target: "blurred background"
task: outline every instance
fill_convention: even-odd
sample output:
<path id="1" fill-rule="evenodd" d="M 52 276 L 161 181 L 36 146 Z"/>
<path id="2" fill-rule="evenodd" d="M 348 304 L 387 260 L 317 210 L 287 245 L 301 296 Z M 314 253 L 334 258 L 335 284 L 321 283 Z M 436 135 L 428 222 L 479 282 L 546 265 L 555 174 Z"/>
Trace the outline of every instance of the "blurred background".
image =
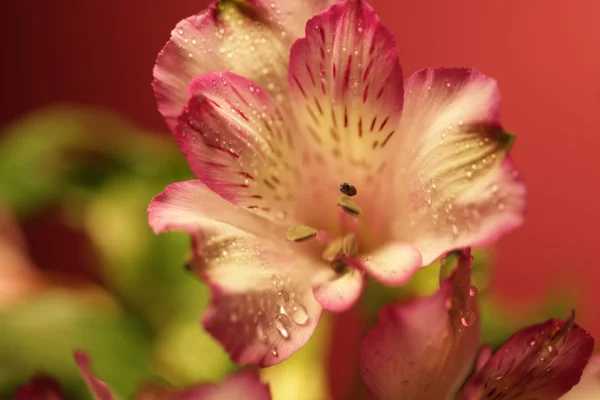
<path id="1" fill-rule="evenodd" d="M 208 0 L 180 0 L 168 3 L 137 0 L 96 2 L 36 1 L 3 3 L 1 87 L 0 128 L 0 317 L 0 398 L 9 398 L 12 391 L 36 373 L 47 373 L 59 378 L 73 399 L 86 398 L 84 387 L 70 356 L 73 345 L 91 351 L 96 371 L 124 398 L 130 398 L 141 381 L 167 382 L 177 386 L 218 379 L 234 368 L 218 345 L 199 328 L 198 320 L 207 301 L 206 287 L 181 269 L 189 246 L 184 235 L 153 236 L 146 224 L 146 205 L 170 182 L 192 176 L 156 109 L 150 84 L 154 59 L 178 21 L 206 7 Z M 600 3 L 594 0 L 567 3 L 557 0 L 521 0 L 403 1 L 373 0 L 369 1 L 396 36 L 405 76 L 425 66 L 474 66 L 498 80 L 503 97 L 502 114 L 505 127 L 518 135 L 512 156 L 527 182 L 529 209 L 525 226 L 503 238 L 497 247 L 479 253 L 477 271 L 485 309 L 484 334 L 495 345 L 519 327 L 553 316 L 564 316 L 570 307 L 577 307 L 579 323 L 600 339 L 600 272 L 595 265 L 600 211 L 596 197 L 600 175 L 598 152 L 600 145 L 600 29 L 598 25 Z M 382 300 L 411 295 L 412 290 L 428 290 L 436 278 L 424 272 L 408 288 L 394 292 L 371 291 L 375 300 L 352 312 L 326 319 L 312 341 L 287 364 L 263 372 L 277 384 L 276 393 L 291 393 L 310 379 L 312 391 L 342 398 L 361 389 L 347 385 L 358 375 L 352 351 Z"/>

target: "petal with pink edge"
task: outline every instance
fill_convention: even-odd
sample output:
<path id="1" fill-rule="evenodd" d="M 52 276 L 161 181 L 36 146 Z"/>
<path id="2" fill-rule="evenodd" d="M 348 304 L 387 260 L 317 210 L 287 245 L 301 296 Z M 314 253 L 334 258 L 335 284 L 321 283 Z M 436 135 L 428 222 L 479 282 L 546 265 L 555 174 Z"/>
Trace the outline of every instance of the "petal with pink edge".
<path id="1" fill-rule="evenodd" d="M 570 320 L 565 321 L 554 319 L 522 330 L 514 335 L 495 353 L 487 364 L 469 380 L 461 393 L 462 399 L 509 399 L 520 400 L 533 399 L 556 400 L 578 383 L 593 350 L 594 340 L 588 333 Z"/>
<path id="2" fill-rule="evenodd" d="M 62 391 L 59 384 L 53 379 L 47 376 L 41 375 L 34 377 L 29 383 L 16 389 L 14 396 L 14 400 L 67 400 Z"/>
<path id="3" fill-rule="evenodd" d="M 178 399 L 183 400 L 225 400 L 230 399 L 265 400 L 271 400 L 271 393 L 268 385 L 260 381 L 258 373 L 250 371 L 245 371 L 230 376 L 220 383 L 214 384 L 203 385 L 197 388 L 189 389 L 182 393 Z"/>
<path id="4" fill-rule="evenodd" d="M 95 400 L 115 400 L 110 390 L 106 384 L 97 378 L 96 378 L 91 369 L 90 360 L 89 356 L 87 354 L 80 352 L 75 352 L 74 357 L 75 361 Z"/>
<path id="5" fill-rule="evenodd" d="M 188 87 L 193 79 L 206 72 L 231 71 L 251 79 L 264 87 L 282 103 L 287 97 L 287 70 L 289 51 L 294 40 L 301 35 L 305 22 L 313 15 L 329 7 L 333 0 L 310 0 L 301 2 L 282 0 L 259 0 L 239 1 L 214 2 L 207 10 L 179 22 L 172 32 L 171 37 L 158 56 L 154 70 L 154 78 L 153 85 L 159 108 L 168 125 L 173 128 L 179 115 L 189 98 Z"/>
<path id="6" fill-rule="evenodd" d="M 192 234 L 194 255 L 191 264 L 212 288 L 212 302 L 203 319 L 204 328 L 221 342 L 237 363 L 250 363 L 264 366 L 277 363 L 285 359 L 304 344 L 313 333 L 321 314 L 321 308 L 312 296 L 312 280 L 320 268 L 328 268 L 304 254 L 285 239 L 285 230 L 247 211 L 224 200 L 198 181 L 188 181 L 170 185 L 165 192 L 154 199 L 149 208 L 150 225 L 157 232 L 169 229 L 183 230 Z"/>
<path id="7" fill-rule="evenodd" d="M 191 98 L 184 110 L 175 129 L 175 136 L 195 175 L 209 187 L 224 198 L 249 210 L 277 222 L 282 223 L 293 209 L 293 197 L 299 173 L 291 124 L 286 124 L 282 113 L 274 100 L 261 88 L 247 79 L 232 73 L 206 73 L 193 81 L 190 87 Z"/>
<path id="8" fill-rule="evenodd" d="M 599 398 L 600 390 L 600 355 L 596 354 L 589 361 L 583 372 L 580 382 L 576 385 L 565 395 L 559 398 L 561 400 L 596 400 Z"/>
<path id="9" fill-rule="evenodd" d="M 400 206 L 391 228 L 392 237 L 415 244 L 423 256 L 423 265 L 428 264 L 452 249 L 485 244 L 521 224 L 525 210 L 525 188 L 507 154 L 513 142 L 513 136 L 499 128 L 499 93 L 496 82 L 473 69 L 461 68 L 422 69 L 406 81 L 404 109 L 399 129 L 401 133 L 395 146 L 400 155 L 395 161 L 395 198 Z"/>
<path id="10" fill-rule="evenodd" d="M 199 385 L 185 389 L 175 389 L 152 384 L 144 385 L 137 394 L 136 399 L 139 400 L 231 400 L 235 399 L 254 400 L 271 400 L 270 390 L 268 385 L 260 381 L 258 374 L 253 371 L 243 371 L 229 376 L 224 381 L 217 383 L 209 383 Z"/>
<path id="11" fill-rule="evenodd" d="M 252 235 L 228 225 L 222 224 L 196 236 L 196 258 L 193 263 L 198 272 L 211 287 L 212 301 L 202 320 L 205 329 L 221 342 L 236 363 L 241 364 L 249 363 L 262 366 L 272 365 L 283 361 L 305 344 L 312 334 L 320 318 L 321 308 L 313 297 L 311 281 L 319 266 L 315 261 L 301 253 L 284 239 L 278 240 Z"/>
<path id="12" fill-rule="evenodd" d="M 293 45 L 290 55 L 289 77 L 290 93 L 295 105 L 293 109 L 307 146 L 303 152 L 303 174 L 312 184 L 306 188 L 305 203 L 312 199 L 324 204 L 333 204 L 338 194 L 335 190 L 340 181 L 348 181 L 358 188 L 357 202 L 365 211 L 367 218 L 374 218 L 389 208 L 377 207 L 377 199 L 386 192 L 375 177 L 386 168 L 384 155 L 392 151 L 390 143 L 400 120 L 403 99 L 403 78 L 397 55 L 396 43 L 391 33 L 385 28 L 372 8 L 364 1 L 344 0 L 308 21 L 306 27 L 306 36 Z M 331 214 L 319 216 L 319 221 L 331 217 Z"/>
<path id="13" fill-rule="evenodd" d="M 479 324 L 477 304 L 470 291 L 471 261 L 470 251 L 461 254 L 457 268 L 450 278 L 443 282 L 438 292 L 429 297 L 421 298 L 405 304 L 386 306 L 380 311 L 377 324 L 366 336 L 361 347 L 361 372 L 365 383 L 374 399 L 382 400 L 411 399 L 452 399 L 472 367 L 477 353 L 479 334 Z"/>
<path id="14" fill-rule="evenodd" d="M 363 272 L 357 269 L 348 267 L 346 271 L 340 272 L 336 272 L 332 270 L 324 270 L 315 277 L 313 282 L 315 286 L 313 290 L 314 297 L 321 306 L 329 311 L 338 312 L 342 312 L 347 310 L 353 306 L 357 302 L 364 290 L 365 284 L 365 277 Z"/>
<path id="15" fill-rule="evenodd" d="M 389 243 L 389 244 L 368 255 L 364 262 L 365 268 L 372 277 L 384 284 L 389 285 L 403 285 L 407 283 L 413 275 L 422 265 L 422 259 L 419 251 L 411 245 L 400 243 Z"/>
<path id="16" fill-rule="evenodd" d="M 177 230 L 195 234 L 202 229 L 208 228 L 220 223 L 229 224 L 246 231 L 262 235 L 277 237 L 284 237 L 286 231 L 242 208 L 228 202 L 211 190 L 199 180 L 191 180 L 171 184 L 160 194 L 153 199 L 148 209 L 149 217 L 149 224 L 156 234 L 170 230 Z"/>

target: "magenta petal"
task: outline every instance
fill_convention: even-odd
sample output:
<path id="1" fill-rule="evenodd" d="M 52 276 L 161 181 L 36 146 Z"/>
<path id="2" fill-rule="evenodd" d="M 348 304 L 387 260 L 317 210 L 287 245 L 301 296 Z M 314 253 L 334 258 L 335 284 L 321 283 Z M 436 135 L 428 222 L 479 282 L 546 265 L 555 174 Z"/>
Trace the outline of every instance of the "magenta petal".
<path id="1" fill-rule="evenodd" d="M 291 133 L 292 124 L 286 122 L 280 108 L 264 89 L 247 79 L 229 72 L 205 74 L 193 81 L 190 87 L 191 98 L 179 119 L 174 132 L 180 147 L 196 176 L 210 188 L 224 198 L 247 209 L 281 223 L 289 210 L 293 210 L 293 196 L 297 186 L 298 166 L 294 149 L 296 140 Z"/>
<path id="2" fill-rule="evenodd" d="M 461 254 L 459 265 L 452 277 L 443 282 L 438 292 L 429 297 L 420 298 L 408 303 L 397 305 L 388 305 L 380 311 L 377 325 L 366 335 L 361 348 L 361 370 L 364 381 L 374 399 L 382 400 L 411 399 L 452 399 L 471 369 L 477 353 L 479 334 L 479 322 L 476 302 L 470 291 L 471 264 L 470 253 Z"/>
<path id="3" fill-rule="evenodd" d="M 99 379 L 95 377 L 91 369 L 90 360 L 87 354 L 80 352 L 74 352 L 74 359 L 82 375 L 94 397 L 95 400 L 115 400 L 107 385 Z"/>
<path id="4" fill-rule="evenodd" d="M 389 144 L 398 126 L 403 102 L 403 80 L 395 41 L 391 33 L 384 26 L 373 10 L 365 1 L 344 0 L 309 20 L 306 26 L 306 36 L 296 41 L 291 50 L 289 72 L 290 95 L 294 103 L 293 111 L 308 148 L 305 153 L 305 169 L 315 174 L 309 176 L 311 184 L 311 196 L 326 205 L 334 203 L 338 194 L 334 189 L 342 178 L 356 186 L 358 191 L 357 201 L 371 220 L 390 208 L 378 207 L 376 200 L 384 192 L 376 178 L 385 167 L 385 155 L 392 151 L 393 146 Z"/>
<path id="5" fill-rule="evenodd" d="M 486 365 L 470 379 L 461 393 L 464 399 L 509 399 L 521 400 L 532 399 L 556 400 L 578 383 L 593 350 L 594 340 L 588 333 L 575 324 L 568 328 L 567 322 L 555 319 L 527 328 L 516 333 L 497 351 Z"/>
<path id="6" fill-rule="evenodd" d="M 305 343 L 312 334 L 321 315 L 321 310 L 312 293 L 312 280 L 320 268 L 328 269 L 285 239 L 285 230 L 223 199 L 197 180 L 171 184 L 165 192 L 154 199 L 149 208 L 150 224 L 156 232 L 171 229 L 183 230 L 193 235 L 194 253 L 192 265 L 212 288 L 212 302 L 203 319 L 206 330 L 222 343 L 235 361 L 241 364 L 248 363 L 266 366 L 280 362 L 288 357 Z"/>
<path id="7" fill-rule="evenodd" d="M 175 127 L 176 120 L 189 98 L 188 87 L 193 79 L 207 72 L 224 71 L 231 71 L 255 81 L 265 88 L 283 104 L 287 96 L 287 67 L 290 47 L 294 40 L 301 35 L 305 22 L 313 15 L 327 8 L 334 1 L 326 0 L 310 0 L 301 2 L 282 0 L 254 0 L 250 1 L 223 1 L 213 4 L 206 10 L 179 22 L 172 32 L 171 37 L 158 56 L 154 70 L 154 89 L 160 111 L 171 128 Z"/>
<path id="8" fill-rule="evenodd" d="M 364 290 L 365 282 L 365 275 L 360 271 L 355 269 L 351 269 L 341 273 L 337 273 L 332 270 L 325 270 L 314 279 L 321 282 L 316 284 L 313 290 L 314 297 L 320 305 L 327 310 L 335 312 L 342 312 L 347 310 L 353 306 L 357 302 Z"/>
<path id="9" fill-rule="evenodd" d="M 414 244 L 423 256 L 423 264 L 427 265 L 452 249 L 487 244 L 523 223 L 525 208 L 525 187 L 508 155 L 513 141 L 513 136 L 502 130 L 499 124 L 499 90 L 495 81 L 476 70 L 467 68 L 427 68 L 412 75 L 406 82 L 404 108 L 400 125 L 401 137 L 397 152 L 411 156 L 397 157 L 393 169 L 400 172 L 395 179 L 395 199 L 402 204 L 392 223 L 392 236 L 398 240 Z"/>
<path id="10" fill-rule="evenodd" d="M 203 277 L 211 286 L 212 301 L 202 320 L 205 329 L 221 342 L 236 363 L 241 364 L 248 363 L 263 366 L 275 364 L 284 360 L 305 344 L 318 324 L 322 310 L 312 295 L 312 279 L 318 268 L 314 260 L 296 251 L 294 247 L 283 239 L 279 241 L 251 235 L 230 227 L 224 227 L 197 238 L 197 259 L 196 266 Z"/>
<path id="11" fill-rule="evenodd" d="M 171 184 L 160 194 L 153 199 L 148 209 L 149 217 L 149 224 L 156 234 L 170 230 L 177 230 L 195 234 L 202 229 L 207 229 L 220 224 L 229 224 L 250 233 L 258 233 L 262 235 L 272 235 L 276 237 L 284 237 L 285 230 L 279 231 L 277 227 L 265 220 L 223 199 L 198 180 L 191 180 Z"/>
<path id="12" fill-rule="evenodd" d="M 366 269 L 371 276 L 382 283 L 388 285 L 403 285 L 407 283 L 413 275 L 422 265 L 422 258 L 420 253 L 414 246 L 401 243 L 391 243 L 370 254 L 364 262 Z"/>
<path id="13" fill-rule="evenodd" d="M 214 384 L 203 385 L 197 388 L 185 390 L 178 398 L 180 400 L 227 400 L 231 399 L 258 400 L 271 400 L 271 395 L 270 390 L 267 384 L 261 382 L 257 373 L 250 371 L 245 371 L 230 376 L 220 383 Z"/>
<path id="14" fill-rule="evenodd" d="M 25 385 L 20 387 L 15 391 L 14 400 L 67 400 L 62 391 L 59 384 L 53 379 L 49 377 L 41 375 L 33 377 L 30 382 Z"/>

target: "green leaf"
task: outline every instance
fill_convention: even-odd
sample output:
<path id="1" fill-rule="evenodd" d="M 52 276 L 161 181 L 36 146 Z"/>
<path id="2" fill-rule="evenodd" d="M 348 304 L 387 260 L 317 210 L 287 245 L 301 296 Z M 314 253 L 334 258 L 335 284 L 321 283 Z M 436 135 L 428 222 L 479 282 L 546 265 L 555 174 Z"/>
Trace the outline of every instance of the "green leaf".
<path id="1" fill-rule="evenodd" d="M 148 333 L 135 317 L 125 311 L 103 290 L 95 287 L 77 288 L 78 289 L 53 288 L 26 299 L 13 307 L 0 311 L 0 387 L 7 393 L 11 393 L 15 387 L 25 382 L 35 373 L 44 372 L 58 379 L 69 392 L 77 394 L 76 398 L 85 398 L 86 387 L 73 360 L 73 350 L 87 351 L 92 358 L 94 372 L 125 400 L 132 397 L 147 368 L 150 342 Z"/>

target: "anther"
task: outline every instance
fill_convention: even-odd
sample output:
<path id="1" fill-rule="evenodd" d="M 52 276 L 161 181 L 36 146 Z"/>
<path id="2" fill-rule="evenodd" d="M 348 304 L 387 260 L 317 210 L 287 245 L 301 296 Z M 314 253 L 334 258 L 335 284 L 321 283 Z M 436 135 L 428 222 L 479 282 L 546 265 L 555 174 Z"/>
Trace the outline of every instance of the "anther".
<path id="1" fill-rule="evenodd" d="M 362 209 L 347 195 L 343 195 L 338 198 L 337 205 L 341 207 L 345 213 L 346 212 L 349 215 L 356 218 L 362 213 Z"/>
<path id="2" fill-rule="evenodd" d="M 289 241 L 296 242 L 300 242 L 308 240 L 314 238 L 317 234 L 317 230 L 309 226 L 300 224 L 296 224 L 291 226 L 286 233 L 286 237 Z"/>
<path id="3" fill-rule="evenodd" d="M 347 182 L 341 182 L 339 188 L 341 193 L 343 193 L 343 194 L 351 197 L 356 195 L 357 193 L 357 189 L 352 185 Z"/>

